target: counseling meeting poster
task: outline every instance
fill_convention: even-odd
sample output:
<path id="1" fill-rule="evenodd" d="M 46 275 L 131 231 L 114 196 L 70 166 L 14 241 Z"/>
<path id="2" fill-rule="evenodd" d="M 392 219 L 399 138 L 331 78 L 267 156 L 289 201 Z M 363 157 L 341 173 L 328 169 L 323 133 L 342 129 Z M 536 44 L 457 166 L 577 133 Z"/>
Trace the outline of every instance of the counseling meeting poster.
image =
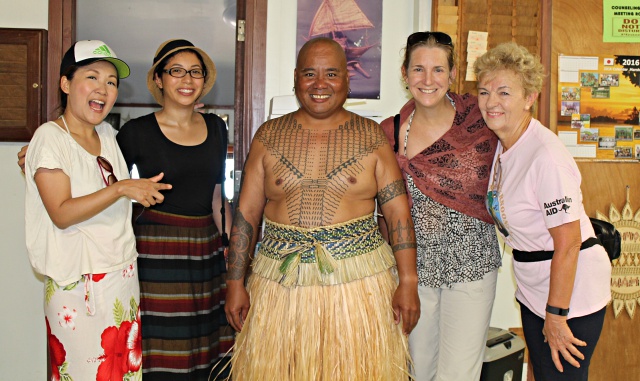
<path id="1" fill-rule="evenodd" d="M 619 42 L 623 43 L 628 42 L 640 42 L 640 1 L 618 0 L 603 0 L 603 42 Z"/>
<path id="2" fill-rule="evenodd" d="M 610 160 L 640 160 L 640 122 L 639 118 L 640 100 L 640 56 L 607 55 L 603 56 L 561 56 L 559 57 L 558 112 L 557 134 L 574 157 Z"/>

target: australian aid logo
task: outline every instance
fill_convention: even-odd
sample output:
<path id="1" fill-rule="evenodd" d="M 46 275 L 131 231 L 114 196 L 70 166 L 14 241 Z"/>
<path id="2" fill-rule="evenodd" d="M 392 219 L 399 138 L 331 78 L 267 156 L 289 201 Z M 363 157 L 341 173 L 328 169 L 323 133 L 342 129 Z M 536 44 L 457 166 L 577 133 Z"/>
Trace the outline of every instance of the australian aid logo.
<path id="1" fill-rule="evenodd" d="M 572 202 L 572 199 L 566 196 L 559 199 L 546 203 L 545 201 L 544 206 L 545 212 L 547 216 L 554 215 L 561 211 L 567 213 L 570 208 L 568 204 Z"/>

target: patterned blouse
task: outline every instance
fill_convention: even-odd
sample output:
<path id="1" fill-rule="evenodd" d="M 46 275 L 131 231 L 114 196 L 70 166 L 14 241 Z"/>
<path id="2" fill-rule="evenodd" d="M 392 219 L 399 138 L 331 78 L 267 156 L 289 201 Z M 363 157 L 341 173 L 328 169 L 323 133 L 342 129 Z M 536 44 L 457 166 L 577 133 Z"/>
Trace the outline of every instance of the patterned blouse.
<path id="1" fill-rule="evenodd" d="M 407 174 L 407 185 L 414 202 L 411 211 L 415 227 L 417 246 L 417 262 L 419 282 L 420 286 L 435 287 L 449 287 L 455 283 L 464 283 L 479 280 L 486 274 L 500 267 L 501 259 L 499 247 L 494 225 L 469 216 L 436 202 L 421 192 L 414 183 L 413 178 Z"/>

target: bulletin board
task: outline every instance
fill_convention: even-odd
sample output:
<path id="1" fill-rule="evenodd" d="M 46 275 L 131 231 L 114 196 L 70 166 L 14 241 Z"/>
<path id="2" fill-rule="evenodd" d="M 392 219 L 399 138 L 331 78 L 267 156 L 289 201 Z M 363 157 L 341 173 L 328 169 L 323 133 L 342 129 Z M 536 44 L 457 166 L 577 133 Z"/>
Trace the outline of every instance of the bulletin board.
<path id="1" fill-rule="evenodd" d="M 534 0 L 432 0 L 432 30 L 442 31 L 449 34 L 453 38 L 457 60 L 458 74 L 454 84 L 454 92 L 477 94 L 477 83 L 466 74 L 472 70 L 467 49 L 470 45 L 470 32 L 487 32 L 486 42 L 488 50 L 501 43 L 513 41 L 525 47 L 534 54 L 541 54 L 541 33 L 542 23 L 541 14 L 544 1 Z"/>
<path id="2" fill-rule="evenodd" d="M 640 126 L 638 105 L 640 107 L 640 56 L 606 54 L 597 56 L 570 56 L 562 55 L 558 57 L 557 133 L 574 157 L 589 158 L 604 160 L 640 160 Z"/>

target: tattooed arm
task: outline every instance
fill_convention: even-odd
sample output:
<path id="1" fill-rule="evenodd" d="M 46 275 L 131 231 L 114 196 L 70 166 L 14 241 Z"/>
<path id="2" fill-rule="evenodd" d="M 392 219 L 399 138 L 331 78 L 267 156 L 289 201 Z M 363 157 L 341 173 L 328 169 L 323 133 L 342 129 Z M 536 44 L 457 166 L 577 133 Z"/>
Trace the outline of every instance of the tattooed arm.
<path id="1" fill-rule="evenodd" d="M 388 185 L 396 189 L 397 194 L 394 198 L 380 204 L 382 209 L 387 228 L 387 235 L 396 260 L 399 279 L 399 285 L 394 295 L 393 302 L 393 308 L 396 314 L 396 322 L 399 323 L 401 317 L 403 324 L 403 332 L 408 335 L 416 325 L 420 315 L 419 302 L 417 291 L 418 281 L 416 259 L 416 243 L 413 222 L 409 210 L 406 192 L 401 179 L 399 183 L 392 183 Z"/>
<path id="2" fill-rule="evenodd" d="M 227 320 L 235 330 L 241 331 L 250 306 L 249 296 L 245 287 L 245 276 L 255 248 L 263 212 L 266 202 L 264 187 L 263 146 L 254 139 L 242 175 L 240 193 L 231 231 L 226 282 L 227 286 L 225 309 Z"/>
<path id="3" fill-rule="evenodd" d="M 393 297 L 393 308 L 396 315 L 396 323 L 403 322 L 403 332 L 408 335 L 416 325 L 420 315 L 420 303 L 417 291 L 418 282 L 416 260 L 416 242 L 413 222 L 411 216 L 404 182 L 393 153 L 389 145 L 385 145 L 379 149 L 380 153 L 376 168 L 376 179 L 379 186 L 377 198 L 386 223 L 388 240 L 393 250 L 397 265 L 399 278 L 399 285 Z"/>
<path id="4" fill-rule="evenodd" d="M 378 192 L 377 197 L 377 202 L 378 212 L 376 217 L 378 222 L 379 230 L 383 238 L 388 242 L 390 242 L 389 231 L 386 222 L 382 213 L 382 205 L 399 194 L 403 194 L 401 189 L 398 186 L 398 179 L 392 183 L 388 185 Z M 404 188 L 404 183 L 401 179 L 402 184 L 401 184 Z M 403 193 L 406 194 L 406 191 Z"/>
<path id="5" fill-rule="evenodd" d="M 383 210 L 382 209 L 378 200 L 377 206 L 378 208 L 378 212 L 376 217 L 378 224 L 379 230 L 382 236 L 385 241 L 389 242 L 389 238 L 387 226 L 383 216 L 381 212 Z"/>

